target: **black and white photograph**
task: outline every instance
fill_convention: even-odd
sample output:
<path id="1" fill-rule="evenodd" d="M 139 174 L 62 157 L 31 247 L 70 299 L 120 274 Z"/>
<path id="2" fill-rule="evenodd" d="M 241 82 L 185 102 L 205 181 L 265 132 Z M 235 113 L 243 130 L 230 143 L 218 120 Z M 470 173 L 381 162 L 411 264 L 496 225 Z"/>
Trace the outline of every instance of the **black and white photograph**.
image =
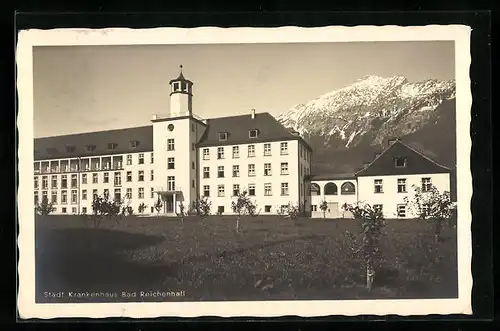
<path id="1" fill-rule="evenodd" d="M 309 316 L 380 314 L 410 315 L 471 313 L 471 234 L 470 113 L 472 101 L 468 72 L 470 63 L 468 26 L 432 26 L 414 27 L 239 28 L 56 30 L 29 30 L 20 32 L 17 52 L 19 107 L 19 310 L 22 318 L 88 317 Z"/>

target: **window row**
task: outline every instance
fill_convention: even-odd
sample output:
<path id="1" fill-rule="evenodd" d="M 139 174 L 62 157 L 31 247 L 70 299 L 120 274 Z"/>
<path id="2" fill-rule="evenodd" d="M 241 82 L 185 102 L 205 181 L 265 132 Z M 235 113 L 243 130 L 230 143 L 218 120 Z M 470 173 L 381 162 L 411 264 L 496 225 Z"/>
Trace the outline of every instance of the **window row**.
<path id="1" fill-rule="evenodd" d="M 85 152 L 92 152 L 96 150 L 97 146 L 94 144 L 86 144 L 84 147 Z M 128 147 L 131 148 L 136 148 L 140 145 L 140 141 L 136 140 L 132 140 L 128 142 Z M 76 150 L 76 146 L 72 145 L 67 145 L 64 149 L 66 153 L 74 153 Z M 107 149 L 110 150 L 115 150 L 118 148 L 119 144 L 114 142 L 111 142 L 107 143 Z M 58 153 L 58 149 L 54 147 L 48 147 L 47 149 L 46 147 L 46 152 L 50 154 Z"/>
<path id="2" fill-rule="evenodd" d="M 71 175 L 68 184 L 68 175 L 61 175 L 60 188 L 64 189 L 67 188 L 69 183 L 71 188 L 78 188 L 78 175 L 76 174 Z M 113 176 L 113 182 L 114 186 L 122 186 L 122 176 L 121 172 L 115 172 Z M 50 188 L 58 188 L 59 181 L 57 175 L 51 175 L 50 178 Z M 49 176 L 41 176 L 41 189 L 49 189 Z M 138 182 L 145 181 L 145 170 L 138 170 L 136 178 Z M 102 183 L 110 183 L 110 173 L 104 172 L 102 175 Z M 92 184 L 99 184 L 99 173 L 92 173 Z M 81 184 L 88 184 L 89 181 L 88 174 L 81 174 Z M 126 182 L 133 182 L 133 176 L 132 171 L 126 171 Z M 38 176 L 34 176 L 34 188 L 39 190 L 40 186 L 40 180 Z M 154 170 L 150 170 L 149 175 L 149 180 L 154 182 Z"/>
<path id="3" fill-rule="evenodd" d="M 270 183 L 264 183 L 262 194 L 265 196 L 273 196 L 272 184 Z M 286 181 L 280 184 L 280 196 L 289 196 L 289 185 Z M 216 197 L 226 197 L 226 186 L 223 184 L 217 185 Z M 238 196 L 242 192 L 241 189 L 240 184 L 233 184 L 232 187 L 231 196 Z M 249 184 L 247 191 L 248 196 L 256 196 L 256 184 Z M 203 197 L 211 197 L 211 189 L 210 185 L 203 185 Z"/>
<path id="4" fill-rule="evenodd" d="M 263 176 L 272 176 L 273 172 L 271 163 L 264 163 L 263 172 Z M 280 175 L 289 175 L 289 170 L 288 163 L 283 161 L 280 165 Z M 249 164 L 247 167 L 247 172 L 249 177 L 253 177 L 256 176 L 256 168 L 255 164 Z M 240 177 L 241 172 L 239 165 L 232 165 L 232 177 Z M 217 166 L 217 178 L 225 178 L 225 166 Z M 203 172 L 202 177 L 205 179 L 210 177 L 210 167 L 203 167 Z"/>
<path id="5" fill-rule="evenodd" d="M 249 157 L 256 157 L 256 152 L 255 145 L 248 145 L 246 151 L 246 155 Z M 280 155 L 288 155 L 288 142 L 280 142 Z M 263 154 L 265 156 L 271 156 L 272 154 L 271 143 L 264 143 L 263 145 L 264 149 Z M 231 150 L 232 154 L 232 158 L 239 158 L 241 154 L 240 151 L 240 146 L 232 146 Z M 225 157 L 226 147 L 217 147 L 217 159 L 224 159 Z M 202 155 L 203 160 L 210 160 L 210 148 L 203 148 L 202 152 L 203 156 Z"/>
<path id="6" fill-rule="evenodd" d="M 427 177 L 425 177 L 421 179 L 421 190 L 424 192 L 428 192 L 432 189 L 432 185 L 431 178 Z M 400 178 L 398 179 L 397 180 L 397 192 L 400 193 L 407 193 L 407 182 L 406 178 Z M 384 192 L 383 187 L 383 180 L 381 179 L 375 179 L 374 182 L 374 192 L 377 193 L 382 193 Z"/>
<path id="7" fill-rule="evenodd" d="M 78 190 L 72 190 L 68 191 L 64 190 L 61 191 L 60 200 L 58 200 L 58 191 L 50 191 L 50 200 L 48 196 L 49 191 L 42 191 L 42 197 L 39 196 L 39 191 L 34 191 L 34 201 L 35 205 L 44 200 L 51 203 L 56 204 L 60 203 L 63 204 L 68 204 L 68 193 L 70 198 L 71 204 L 75 204 L 78 203 Z M 99 194 L 99 192 L 96 188 L 92 190 L 92 196 L 93 197 L 89 198 L 90 190 L 83 189 L 81 192 L 81 200 L 84 201 L 96 198 Z M 131 188 L 126 188 L 124 199 L 129 200 L 134 199 L 133 189 Z M 122 191 L 119 187 L 113 190 L 114 195 L 113 198 L 115 200 L 122 200 Z M 137 198 L 141 199 L 145 199 L 145 188 L 141 187 L 136 190 Z M 108 199 L 110 198 L 110 189 L 104 189 L 102 193 L 105 198 Z M 155 191 L 152 186 L 149 193 L 151 198 L 155 198 Z"/>

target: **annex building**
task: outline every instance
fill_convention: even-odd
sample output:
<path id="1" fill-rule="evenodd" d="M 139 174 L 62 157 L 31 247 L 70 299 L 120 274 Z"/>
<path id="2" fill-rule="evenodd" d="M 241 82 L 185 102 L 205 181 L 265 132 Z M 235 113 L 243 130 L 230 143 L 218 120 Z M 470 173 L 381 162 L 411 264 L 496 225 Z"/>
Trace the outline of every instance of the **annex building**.
<path id="1" fill-rule="evenodd" d="M 45 198 L 54 204 L 56 214 L 91 214 L 93 197 L 99 195 L 121 200 L 138 214 L 139 205 L 146 205 L 145 214 L 156 213 L 154 206 L 159 196 L 163 202 L 163 214 L 174 215 L 180 211 L 180 204 L 187 208 L 202 196 L 211 201 L 211 213 L 232 214 L 231 203 L 241 190 L 246 190 L 262 214 L 275 214 L 290 202 L 313 217 L 324 217 L 318 206 L 324 200 L 328 202 L 327 218 L 348 217 L 342 210 L 342 204 L 364 201 L 382 208 L 387 217 L 410 217 L 404 206 L 403 200 L 414 183 L 425 189 L 433 185 L 442 190 L 450 190 L 450 169 L 440 165 L 397 139 L 370 163 L 354 174 L 311 175 L 312 149 L 297 132 L 288 130 L 269 113 L 256 113 L 254 109 L 243 115 L 203 119 L 193 113 L 193 83 L 184 77 L 181 66 L 180 76 L 170 81 L 170 113 L 163 115 L 154 115 L 149 126 L 38 138 L 34 142 L 34 205 Z"/>

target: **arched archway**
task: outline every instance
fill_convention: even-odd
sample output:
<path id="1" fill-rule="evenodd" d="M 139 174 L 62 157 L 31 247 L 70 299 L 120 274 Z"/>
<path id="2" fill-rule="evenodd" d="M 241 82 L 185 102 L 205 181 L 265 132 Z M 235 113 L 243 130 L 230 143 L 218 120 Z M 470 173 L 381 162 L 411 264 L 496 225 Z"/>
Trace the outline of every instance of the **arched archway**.
<path id="1" fill-rule="evenodd" d="M 324 188 L 324 194 L 327 195 L 337 195 L 338 193 L 338 189 L 336 184 L 332 182 L 330 182 L 326 184 Z"/>
<path id="2" fill-rule="evenodd" d="M 316 196 L 320 195 L 320 189 L 319 185 L 315 183 L 311 183 L 310 186 L 310 195 L 312 196 Z"/>
<path id="3" fill-rule="evenodd" d="M 341 187 L 341 194 L 346 195 L 352 195 L 356 193 L 355 185 L 351 182 L 344 182 Z"/>

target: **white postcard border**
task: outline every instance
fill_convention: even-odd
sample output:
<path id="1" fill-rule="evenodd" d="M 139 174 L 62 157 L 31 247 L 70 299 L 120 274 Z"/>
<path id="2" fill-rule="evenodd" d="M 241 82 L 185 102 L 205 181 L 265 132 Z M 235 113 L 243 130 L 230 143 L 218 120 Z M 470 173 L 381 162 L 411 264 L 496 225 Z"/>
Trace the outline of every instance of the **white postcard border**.
<path id="1" fill-rule="evenodd" d="M 19 234 L 18 238 L 19 258 L 18 273 L 19 277 L 18 306 L 20 318 L 88 317 L 93 318 L 116 317 L 148 318 L 161 317 L 190 317 L 207 316 L 236 317 L 240 316 L 267 317 L 290 315 L 307 317 L 335 315 L 353 316 L 358 315 L 383 315 L 472 314 L 471 299 L 472 284 L 471 263 L 472 252 L 470 203 L 472 196 L 472 178 L 470 170 L 470 158 L 471 138 L 469 132 L 472 100 L 469 75 L 470 59 L 470 27 L 458 25 L 430 25 L 409 27 L 393 26 L 324 27 L 318 28 L 287 27 L 273 28 L 227 28 L 207 27 L 186 29 L 182 28 L 131 29 L 121 28 L 99 29 L 78 29 L 24 30 L 19 33 L 16 57 L 17 62 L 18 112 L 17 124 L 19 132 L 18 146 L 18 170 L 19 174 L 17 207 L 19 222 Z M 286 301 L 191 302 L 133 303 L 117 303 L 35 304 L 35 262 L 34 219 L 32 203 L 32 181 L 34 156 L 33 127 L 33 65 L 32 46 L 118 45 L 203 44 L 238 43 L 292 43 L 379 41 L 414 41 L 418 40 L 450 40 L 455 42 L 457 137 L 457 187 L 458 217 L 457 226 L 459 297 L 454 299 L 370 300 Z"/>

